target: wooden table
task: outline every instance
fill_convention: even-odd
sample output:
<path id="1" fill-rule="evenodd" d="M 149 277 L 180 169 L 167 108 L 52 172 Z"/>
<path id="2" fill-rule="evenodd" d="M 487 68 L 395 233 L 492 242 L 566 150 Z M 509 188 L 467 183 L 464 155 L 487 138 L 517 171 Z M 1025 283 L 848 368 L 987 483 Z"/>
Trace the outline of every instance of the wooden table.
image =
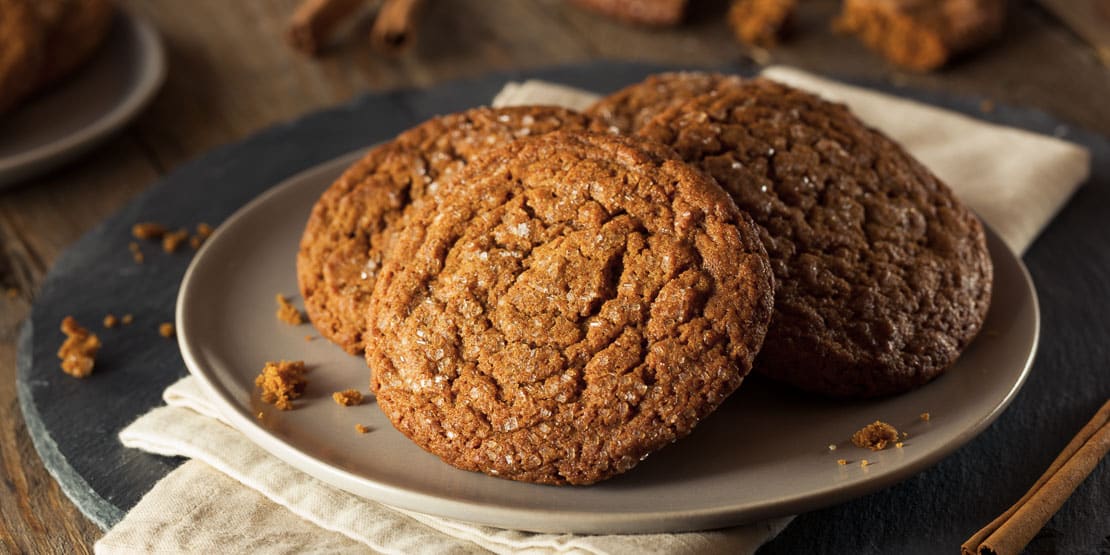
<path id="1" fill-rule="evenodd" d="M 726 1 L 697 1 L 686 25 L 676 30 L 645 30 L 622 26 L 566 6 L 561 0 L 438 0 L 427 4 L 417 46 L 397 58 L 381 57 L 360 40 L 336 46 L 316 61 L 291 51 L 281 39 L 286 19 L 297 0 L 201 0 L 155 3 L 126 0 L 120 3 L 153 21 L 166 38 L 170 70 L 164 90 L 136 122 L 93 154 L 59 171 L 0 194 L 0 293 L 0 343 L 0 538 L 0 552 L 88 552 L 101 533 L 65 498 L 40 462 L 22 422 L 15 393 L 15 342 L 18 325 L 28 315 L 36 290 L 54 260 L 70 243 L 173 167 L 217 145 L 235 141 L 256 130 L 312 110 L 339 103 L 363 91 L 427 85 L 497 70 L 540 67 L 604 58 L 701 65 L 767 58 L 735 44 L 722 19 Z M 794 40 L 770 53 L 770 60 L 828 74 L 883 80 L 907 86 L 983 96 L 997 102 L 1039 107 L 1063 119 L 1104 134 L 1110 134 L 1110 70 L 1100 65 L 1091 49 L 1033 2 L 1016 2 L 1005 39 L 995 47 L 941 73 L 917 76 L 893 70 L 854 42 L 829 32 L 827 21 L 836 12 L 836 1 L 811 0 Z"/>

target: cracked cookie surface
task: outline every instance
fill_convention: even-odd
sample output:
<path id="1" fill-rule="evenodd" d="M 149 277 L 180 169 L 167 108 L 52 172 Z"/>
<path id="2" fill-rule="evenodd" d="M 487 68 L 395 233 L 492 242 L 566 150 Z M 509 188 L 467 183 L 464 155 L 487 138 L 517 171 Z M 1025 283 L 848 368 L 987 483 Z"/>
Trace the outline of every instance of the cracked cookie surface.
<path id="1" fill-rule="evenodd" d="M 562 108 L 529 106 L 497 109 L 479 108 L 432 119 L 401 134 L 394 140 L 374 148 L 344 173 L 321 197 L 314 206 L 301 240 L 297 261 L 298 283 L 310 321 L 322 335 L 352 354 L 362 354 L 366 308 L 392 227 L 409 205 L 428 195 L 436 195 L 443 180 L 485 150 L 522 137 L 547 133 L 559 129 L 582 129 L 588 124 L 585 116 Z"/>
<path id="2" fill-rule="evenodd" d="M 741 384 L 761 343 L 771 311 L 773 283 L 768 261 L 750 221 L 708 177 L 678 159 L 669 148 L 635 139 L 600 134 L 563 132 L 515 142 L 485 156 L 460 173 L 451 191 L 409 213 L 378 279 L 369 310 L 367 358 L 379 406 L 397 428 L 420 446 L 456 467 L 511 479 L 552 484 L 589 484 L 626 471 L 650 453 L 686 435 Z"/>
<path id="3" fill-rule="evenodd" d="M 742 83 L 741 77 L 716 73 L 691 71 L 661 73 L 650 76 L 642 82 L 631 85 L 601 99 L 584 112 L 594 120 L 592 130 L 628 134 L 639 130 L 657 115 L 690 99 L 715 90 L 720 87 Z"/>
<path id="4" fill-rule="evenodd" d="M 838 397 L 871 397 L 899 393 L 924 384 L 947 369 L 977 334 L 986 316 L 992 285 L 992 268 L 981 224 L 942 182 L 893 141 L 862 123 L 845 107 L 766 79 L 758 79 L 690 101 L 655 118 L 639 134 L 674 147 L 684 159 L 706 170 L 756 222 L 776 275 L 775 312 L 763 349 L 756 362 L 756 372 L 813 392 Z"/>

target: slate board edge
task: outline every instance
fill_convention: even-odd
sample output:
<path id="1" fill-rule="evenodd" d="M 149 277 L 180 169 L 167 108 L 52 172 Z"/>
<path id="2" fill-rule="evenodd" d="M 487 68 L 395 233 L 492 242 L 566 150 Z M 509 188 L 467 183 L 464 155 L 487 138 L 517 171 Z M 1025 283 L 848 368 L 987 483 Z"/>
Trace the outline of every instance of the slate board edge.
<path id="1" fill-rule="evenodd" d="M 102 530 L 106 530 L 122 519 L 125 512 L 96 493 L 86 480 L 70 466 L 42 421 L 36 408 L 26 380 L 17 378 L 17 390 L 20 408 L 34 447 L 47 470 L 59 485 L 64 494 L 91 520 Z M 17 364 L 20 376 L 29 375 L 31 367 L 31 359 L 32 327 L 29 319 L 21 325 L 17 342 Z"/>

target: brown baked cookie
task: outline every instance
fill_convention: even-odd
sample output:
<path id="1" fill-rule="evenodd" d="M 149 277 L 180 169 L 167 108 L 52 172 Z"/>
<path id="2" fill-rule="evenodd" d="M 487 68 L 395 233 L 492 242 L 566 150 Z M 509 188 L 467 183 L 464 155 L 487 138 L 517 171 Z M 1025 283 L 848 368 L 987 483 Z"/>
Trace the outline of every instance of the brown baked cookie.
<path id="1" fill-rule="evenodd" d="M 981 224 L 938 178 L 891 140 L 860 122 L 846 107 L 768 80 L 759 79 L 690 101 L 657 117 L 639 133 L 673 147 L 687 160 L 707 170 L 760 227 L 760 235 L 771 259 L 776 279 L 775 314 L 755 371 L 812 392 L 838 397 L 866 398 L 903 392 L 928 382 L 948 368 L 975 336 L 983 323 L 991 294 L 992 268 Z"/>
<path id="2" fill-rule="evenodd" d="M 514 142 L 481 158 L 458 175 L 451 192 L 408 213 L 378 279 L 369 311 L 367 354 L 378 404 L 398 429 L 423 448 L 456 467 L 510 479 L 551 484 L 589 484 L 628 470 L 646 455 L 686 435 L 741 384 L 761 343 L 772 308 L 772 272 L 752 225 L 710 178 L 679 160 L 669 148 L 637 139 L 582 132 L 565 132 Z"/>
<path id="3" fill-rule="evenodd" d="M 999 36 L 1003 30 L 1007 0 L 902 0 L 895 2 L 887 0 L 845 0 L 835 26 L 840 31 L 855 35 L 867 46 L 899 66 L 918 71 L 927 71 L 939 68 L 958 55 L 982 46 Z"/>
<path id="4" fill-rule="evenodd" d="M 110 0 L 36 0 L 35 5 L 46 33 L 45 55 L 38 76 L 37 87 L 47 86 L 69 74 L 90 58 L 103 41 L 111 25 L 114 8 Z"/>
<path id="5" fill-rule="evenodd" d="M 797 5 L 797 0 L 733 0 L 728 13 L 728 23 L 738 41 L 746 44 L 768 48 L 775 46 L 791 24 Z"/>
<path id="6" fill-rule="evenodd" d="M 741 83 L 741 77 L 715 73 L 699 72 L 673 72 L 653 75 L 642 82 L 632 85 L 603 98 L 584 112 L 594 120 L 593 129 L 597 131 L 606 131 L 625 134 L 631 134 L 638 130 L 654 117 L 667 109 L 681 104 L 687 100 L 713 91 L 722 86 Z"/>
<path id="7" fill-rule="evenodd" d="M 0 80 L 0 115 L 16 104 L 33 90 L 42 59 L 44 36 L 39 20 L 27 0 L 0 0 Z"/>
<path id="8" fill-rule="evenodd" d="M 308 316 L 321 334 L 352 354 L 360 354 L 364 351 L 363 336 L 367 305 L 392 225 L 410 203 L 438 190 L 443 177 L 454 172 L 475 156 L 489 148 L 524 136 L 541 134 L 560 129 L 583 129 L 589 120 L 583 115 L 557 107 L 514 107 L 498 109 L 479 108 L 430 120 L 373 149 L 344 173 L 322 196 L 313 208 L 301 241 L 297 262 L 298 282 Z"/>

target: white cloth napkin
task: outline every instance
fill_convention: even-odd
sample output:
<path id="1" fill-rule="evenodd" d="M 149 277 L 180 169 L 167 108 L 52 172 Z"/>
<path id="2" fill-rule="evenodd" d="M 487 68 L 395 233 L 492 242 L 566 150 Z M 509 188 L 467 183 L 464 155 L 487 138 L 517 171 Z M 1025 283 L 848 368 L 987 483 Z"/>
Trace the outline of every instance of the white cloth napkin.
<path id="1" fill-rule="evenodd" d="M 536 534 L 475 525 L 392 508 L 348 494 L 306 475 L 271 456 L 224 422 L 191 376 L 165 390 L 166 407 L 155 408 L 122 431 L 119 438 L 127 446 L 162 455 L 187 457 L 192 459 L 165 477 L 95 547 L 97 554 L 246 552 L 271 553 L 370 552 L 393 553 L 738 553 L 751 553 L 789 524 L 790 517 L 729 529 L 691 533 L 638 535 L 600 535 Z M 923 104 L 829 81 L 790 68 L 772 67 L 764 75 L 848 104 L 862 119 L 896 139 L 950 184 L 957 194 L 978 212 L 1016 252 L 1023 252 L 1089 173 L 1089 153 L 1083 148 L 1057 139 L 991 124 Z M 555 104 L 581 109 L 597 99 L 597 95 L 548 82 L 509 83 L 494 100 L 495 107 L 519 104 Z"/>

